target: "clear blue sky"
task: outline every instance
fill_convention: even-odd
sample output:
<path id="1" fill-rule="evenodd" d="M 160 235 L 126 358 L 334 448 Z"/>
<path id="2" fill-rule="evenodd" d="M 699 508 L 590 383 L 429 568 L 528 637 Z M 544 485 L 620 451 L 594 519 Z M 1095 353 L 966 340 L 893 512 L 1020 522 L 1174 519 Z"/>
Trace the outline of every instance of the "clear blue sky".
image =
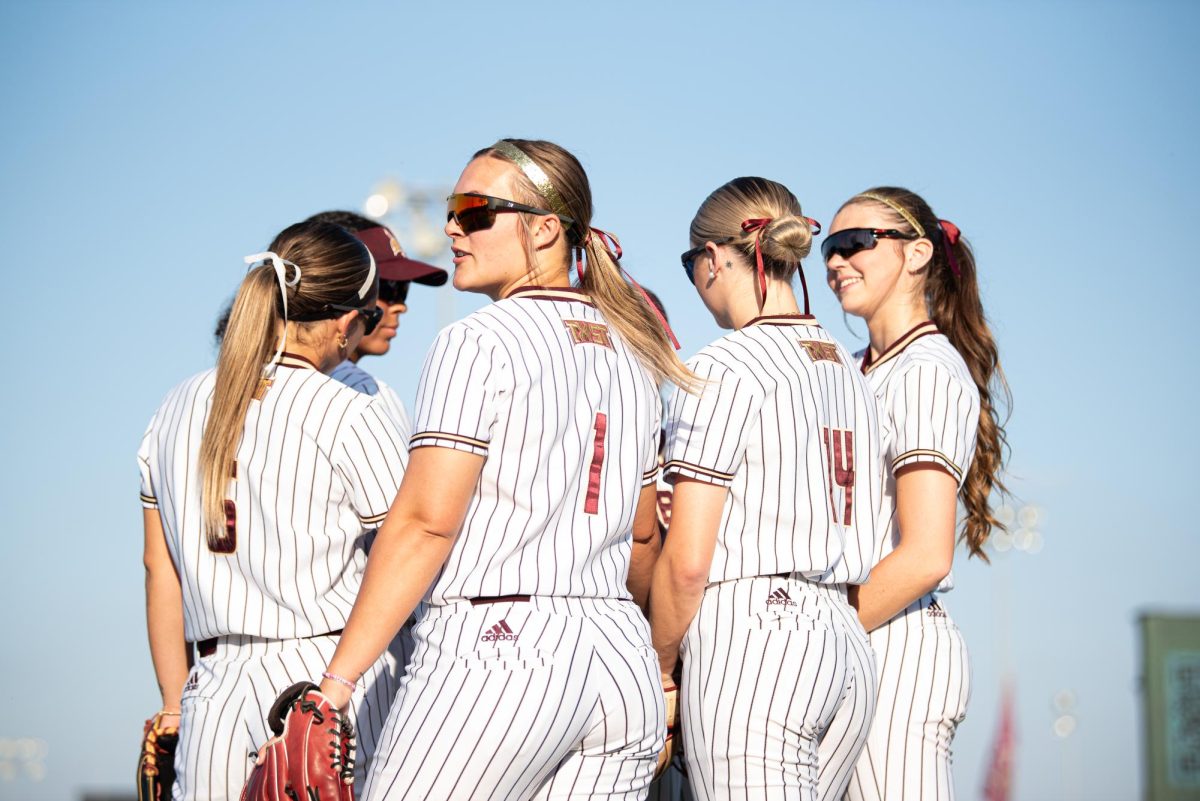
<path id="1" fill-rule="evenodd" d="M 719 335 L 677 267 L 691 216 L 707 192 L 734 176 L 759 173 L 790 185 L 811 215 L 827 223 L 843 198 L 870 185 L 893 182 L 920 191 L 976 245 L 988 309 L 1016 400 L 1010 429 L 1012 488 L 1047 512 L 1043 553 L 1009 555 L 990 568 L 960 558 L 948 606 L 968 637 L 974 667 L 972 708 L 956 742 L 959 797 L 978 798 L 1005 671 L 1015 675 L 1019 736 L 1016 799 L 1068 797 L 1114 799 L 1137 797 L 1141 776 L 1135 614 L 1144 607 L 1197 610 L 1199 550 L 1190 502 L 1196 482 L 1195 369 L 1183 325 L 1197 294 L 1199 4 L 1183 2 L 661 3 L 529 3 L 281 3 L 5 3 L 0 9 L 0 230 L 12 371 L 0 399 L 3 452 L 0 604 L 4 611 L 0 738 L 39 737 L 49 744 L 44 781 L 0 780 L 0 799 L 71 799 L 84 789 L 129 788 L 142 719 L 158 707 L 145 640 L 135 450 L 146 421 L 169 386 L 212 362 L 211 323 L 243 273 L 242 255 L 259 251 L 281 227 L 321 209 L 357 206 L 386 175 L 417 185 L 451 185 L 473 151 L 506 134 L 556 140 L 576 153 L 591 173 L 599 226 L 620 234 L 632 273 L 663 296 L 687 356 Z M 466 314 L 480 299 L 418 288 L 393 355 L 365 364 L 411 400 L 421 357 L 436 331 L 438 310 Z M 852 346 L 861 345 L 862 323 L 845 324 L 813 258 L 807 266 L 817 314 Z M 1051 734 L 1054 692 L 1075 690 L 1080 729 L 1064 743 Z"/>

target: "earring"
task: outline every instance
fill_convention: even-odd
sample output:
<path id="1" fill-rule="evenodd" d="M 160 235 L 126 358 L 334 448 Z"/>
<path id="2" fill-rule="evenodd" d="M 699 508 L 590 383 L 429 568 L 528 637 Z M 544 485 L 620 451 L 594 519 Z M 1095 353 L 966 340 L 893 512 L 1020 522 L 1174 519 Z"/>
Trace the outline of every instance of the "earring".
<path id="1" fill-rule="evenodd" d="M 715 280 L 715 272 L 711 266 L 710 267 L 708 273 L 709 278 L 710 282 L 711 280 Z"/>
<path id="2" fill-rule="evenodd" d="M 338 346 L 340 350 L 346 348 L 348 344 L 348 340 L 344 334 L 339 334 Z"/>

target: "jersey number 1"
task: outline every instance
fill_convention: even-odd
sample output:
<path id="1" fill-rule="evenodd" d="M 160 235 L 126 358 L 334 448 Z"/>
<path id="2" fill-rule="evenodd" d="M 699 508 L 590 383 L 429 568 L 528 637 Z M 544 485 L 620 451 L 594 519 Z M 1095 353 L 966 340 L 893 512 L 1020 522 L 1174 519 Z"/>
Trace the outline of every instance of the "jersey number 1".
<path id="1" fill-rule="evenodd" d="M 597 413 L 595 418 L 594 433 L 593 455 L 589 470 L 589 479 L 585 499 L 584 510 L 586 514 L 597 514 L 600 490 L 601 473 L 605 453 L 604 446 L 607 419 L 605 413 Z"/>
<path id="2" fill-rule="evenodd" d="M 853 504 L 853 489 L 855 477 L 853 441 L 853 430 L 823 427 L 822 431 L 830 478 L 829 494 L 834 522 L 847 526 L 851 525 Z M 844 509 L 840 519 L 834 491 L 835 486 L 844 489 Z"/>

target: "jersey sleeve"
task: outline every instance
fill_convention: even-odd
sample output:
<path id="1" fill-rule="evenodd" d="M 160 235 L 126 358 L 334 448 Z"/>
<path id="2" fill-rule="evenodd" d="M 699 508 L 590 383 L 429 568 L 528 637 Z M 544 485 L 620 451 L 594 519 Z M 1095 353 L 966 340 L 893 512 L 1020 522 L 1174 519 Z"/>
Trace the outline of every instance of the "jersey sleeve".
<path id="1" fill-rule="evenodd" d="M 140 497 L 143 508 L 148 509 L 158 509 L 158 501 L 150 465 L 152 441 L 151 433 L 153 428 L 154 420 L 152 419 L 145 432 L 138 450 L 137 457 L 140 475 Z"/>
<path id="2" fill-rule="evenodd" d="M 438 446 L 486 456 L 497 414 L 497 398 L 504 388 L 509 366 L 494 344 L 488 342 L 487 332 L 471 328 L 460 323 L 443 330 L 431 347 L 421 374 L 416 403 L 416 414 L 410 448 Z"/>
<path id="3" fill-rule="evenodd" d="M 412 433 L 412 425 L 406 409 L 396 392 L 388 385 L 381 381 L 377 381 L 378 387 L 378 397 L 400 434 L 403 442 L 407 445 Z"/>
<path id="4" fill-rule="evenodd" d="M 891 442 L 888 454 L 893 472 L 905 466 L 920 463 L 934 464 L 948 471 L 961 486 L 966 477 L 974 452 L 980 408 L 977 388 L 945 366 L 934 363 L 917 363 L 907 370 L 902 380 L 888 399 L 888 423 L 892 431 Z"/>
<path id="5" fill-rule="evenodd" d="M 663 469 L 666 480 L 671 483 L 681 477 L 690 478 L 725 487 L 730 486 L 747 447 L 748 435 L 753 428 L 764 398 L 762 386 L 708 357 L 700 356 L 688 363 L 693 372 L 705 382 L 697 396 L 677 388 L 672 397 L 667 417 L 667 454 Z"/>
<path id="6" fill-rule="evenodd" d="M 377 526 L 385 517 L 398 491 L 408 460 L 408 456 L 404 441 L 396 427 L 377 399 L 366 401 L 364 411 L 347 425 L 339 441 L 337 469 L 346 482 L 351 503 L 361 522 L 368 527 Z"/>
<path id="7" fill-rule="evenodd" d="M 643 488 L 652 484 L 656 484 L 660 473 L 661 459 L 660 446 L 663 434 L 661 426 L 662 425 L 663 407 L 661 397 L 656 391 L 654 399 L 654 419 L 657 423 L 648 435 L 652 438 L 652 444 L 648 449 L 648 456 L 644 467 L 641 485 Z"/>

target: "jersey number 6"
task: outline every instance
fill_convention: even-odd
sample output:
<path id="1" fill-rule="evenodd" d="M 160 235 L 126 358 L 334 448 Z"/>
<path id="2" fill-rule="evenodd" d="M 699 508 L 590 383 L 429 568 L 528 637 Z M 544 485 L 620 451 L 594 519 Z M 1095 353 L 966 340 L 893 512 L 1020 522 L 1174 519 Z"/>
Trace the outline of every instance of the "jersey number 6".
<path id="1" fill-rule="evenodd" d="M 829 472 L 829 494 L 834 522 L 846 526 L 851 525 L 853 502 L 853 489 L 855 477 L 853 440 L 854 436 L 852 430 L 823 427 L 822 431 Z M 844 489 L 844 509 L 840 519 L 834 491 L 835 486 Z"/>

